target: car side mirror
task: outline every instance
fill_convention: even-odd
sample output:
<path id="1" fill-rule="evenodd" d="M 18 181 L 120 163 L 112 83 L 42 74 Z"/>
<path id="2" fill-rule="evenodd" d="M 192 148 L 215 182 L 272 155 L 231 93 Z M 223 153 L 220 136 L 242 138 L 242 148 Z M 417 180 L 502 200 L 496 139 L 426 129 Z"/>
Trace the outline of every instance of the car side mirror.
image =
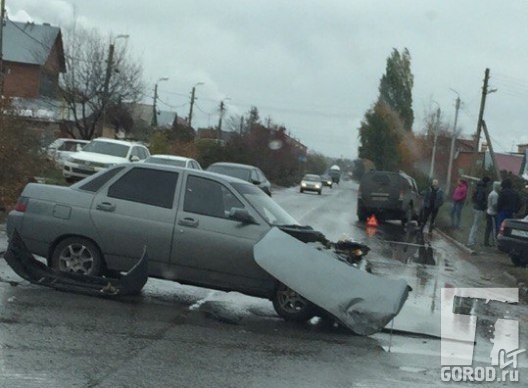
<path id="1" fill-rule="evenodd" d="M 240 222 L 244 224 L 257 224 L 256 220 L 254 218 L 246 209 L 240 208 L 232 208 L 229 213 L 229 218 Z"/>
<path id="2" fill-rule="evenodd" d="M 255 179 L 251 179 L 251 182 L 256 185 L 258 185 L 262 183 L 261 181 Z"/>
<path id="3" fill-rule="evenodd" d="M 132 162 L 136 162 L 140 161 L 140 158 L 136 155 L 134 155 L 130 157 L 130 161 Z"/>

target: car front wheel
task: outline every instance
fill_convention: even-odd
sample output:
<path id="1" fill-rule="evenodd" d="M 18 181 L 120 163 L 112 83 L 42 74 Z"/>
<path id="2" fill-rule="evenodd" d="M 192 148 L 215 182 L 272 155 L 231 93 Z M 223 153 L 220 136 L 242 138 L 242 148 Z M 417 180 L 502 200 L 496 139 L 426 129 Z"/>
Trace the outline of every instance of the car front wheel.
<path id="1" fill-rule="evenodd" d="M 274 308 L 278 315 L 287 321 L 304 322 L 312 318 L 315 314 L 316 310 L 314 305 L 293 290 L 281 283 L 277 287 L 274 294 L 273 303 Z"/>
<path id="2" fill-rule="evenodd" d="M 64 272 L 71 272 L 84 275 L 96 276 L 100 274 L 102 266 L 102 256 L 97 246 L 90 240 L 80 237 L 69 237 L 60 242 L 55 248 L 52 255 L 51 265 L 56 270 Z"/>

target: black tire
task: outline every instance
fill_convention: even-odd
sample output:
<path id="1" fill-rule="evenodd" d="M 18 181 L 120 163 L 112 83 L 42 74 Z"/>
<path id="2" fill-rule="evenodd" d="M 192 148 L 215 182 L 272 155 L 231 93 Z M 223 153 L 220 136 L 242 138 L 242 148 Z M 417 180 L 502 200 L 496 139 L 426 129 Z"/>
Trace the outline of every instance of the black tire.
<path id="1" fill-rule="evenodd" d="M 366 211 L 362 207 L 358 207 L 357 212 L 357 216 L 359 221 L 364 222 L 367 220 L 367 215 Z"/>
<path id="2" fill-rule="evenodd" d="M 71 184 L 75 182 L 76 180 L 75 178 L 71 177 L 66 177 L 64 178 L 67 183 Z"/>
<path id="3" fill-rule="evenodd" d="M 300 192 L 301 193 L 305 192 L 304 191 L 301 187 Z"/>
<path id="4" fill-rule="evenodd" d="M 406 223 L 412 220 L 413 220 L 414 213 L 414 209 L 410 206 L 408 206 L 404 214 L 401 219 L 402 226 L 405 226 Z"/>
<path id="5" fill-rule="evenodd" d="M 510 258 L 515 267 L 526 267 L 526 263 L 523 259 L 521 255 L 517 253 L 514 253 L 510 252 L 509 255 Z"/>
<path id="6" fill-rule="evenodd" d="M 70 237 L 61 241 L 54 249 L 51 260 L 51 267 L 59 271 L 70 272 L 93 276 L 99 276 L 103 267 L 103 260 L 102 255 L 98 247 L 91 241 L 85 238 L 79 237 Z"/>
<path id="7" fill-rule="evenodd" d="M 315 316 L 316 312 L 315 306 L 310 302 L 282 283 L 279 283 L 274 292 L 273 298 L 272 302 L 275 310 L 280 317 L 287 321 L 304 322 Z"/>
<path id="8" fill-rule="evenodd" d="M 321 195 L 322 193 L 322 192 L 320 189 L 318 192 L 318 195 Z"/>

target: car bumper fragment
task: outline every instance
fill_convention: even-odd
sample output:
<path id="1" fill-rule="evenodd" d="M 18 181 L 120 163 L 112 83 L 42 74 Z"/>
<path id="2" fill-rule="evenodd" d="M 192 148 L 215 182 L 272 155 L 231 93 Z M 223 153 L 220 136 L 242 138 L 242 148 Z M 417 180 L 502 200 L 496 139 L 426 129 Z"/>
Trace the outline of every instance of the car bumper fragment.
<path id="1" fill-rule="evenodd" d="M 119 279 L 107 278 L 55 271 L 49 267 L 35 259 L 28 249 L 17 231 L 15 230 L 9 244 L 4 256 L 6 261 L 15 272 L 24 279 L 32 283 L 60 290 L 96 296 L 119 296 L 137 294 L 144 286 L 148 278 L 148 269 L 146 249 L 145 249 L 141 258 L 130 271 Z"/>
<path id="2" fill-rule="evenodd" d="M 362 335 L 370 335 L 380 331 L 399 313 L 411 289 L 405 281 L 400 279 L 390 279 L 370 274 L 339 260 L 329 252 L 317 249 L 315 246 L 303 243 L 276 228 L 272 228 L 254 247 L 254 257 L 256 262 L 271 275 L 308 300 L 329 313 L 357 334 Z"/>

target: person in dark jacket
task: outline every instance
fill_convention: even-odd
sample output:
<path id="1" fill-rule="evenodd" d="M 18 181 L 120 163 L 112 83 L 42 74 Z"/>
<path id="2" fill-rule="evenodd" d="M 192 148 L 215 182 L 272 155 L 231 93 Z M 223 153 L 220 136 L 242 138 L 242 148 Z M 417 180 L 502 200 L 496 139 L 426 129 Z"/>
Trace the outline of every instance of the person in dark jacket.
<path id="1" fill-rule="evenodd" d="M 425 190 L 421 193 L 423 196 L 423 204 L 421 222 L 421 230 L 422 232 L 429 218 L 430 218 L 429 230 L 428 231 L 431 235 L 433 228 L 435 219 L 437 215 L 439 208 L 443 204 L 444 200 L 444 195 L 443 190 L 439 188 L 439 184 L 437 179 L 433 179 L 431 185 Z"/>
<path id="2" fill-rule="evenodd" d="M 500 230 L 500 226 L 505 219 L 509 218 L 513 218 L 514 214 L 520 210 L 521 206 L 521 202 L 519 194 L 513 189 L 512 181 L 508 177 L 501 182 L 501 190 L 500 190 L 497 202 L 497 218 L 496 231 Z"/>
<path id="3" fill-rule="evenodd" d="M 489 177 L 485 176 L 476 184 L 475 190 L 472 196 L 473 208 L 473 221 L 468 238 L 467 247 L 474 247 L 477 241 L 476 240 L 479 233 L 480 226 L 484 218 L 487 207 L 487 203 L 488 191 L 487 186 L 490 179 Z"/>

